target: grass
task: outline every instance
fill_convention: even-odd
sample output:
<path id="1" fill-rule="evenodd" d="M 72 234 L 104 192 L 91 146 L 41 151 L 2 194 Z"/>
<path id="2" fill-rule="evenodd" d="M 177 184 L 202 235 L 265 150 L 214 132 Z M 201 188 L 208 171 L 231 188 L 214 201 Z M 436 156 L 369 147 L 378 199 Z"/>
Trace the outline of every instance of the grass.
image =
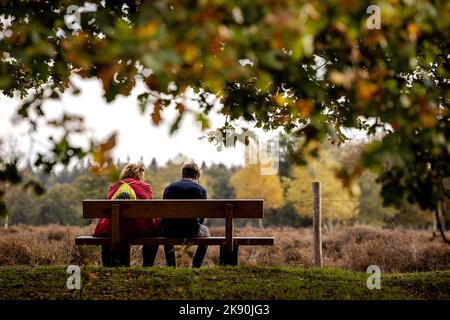
<path id="1" fill-rule="evenodd" d="M 213 300 L 222 299 L 427 299 L 450 299 L 450 270 L 444 271 L 411 273 L 405 274 L 383 274 L 381 280 L 381 290 L 367 290 L 366 281 L 369 274 L 335 269 L 296 268 L 288 267 L 243 267 L 233 268 L 216 267 L 196 269 L 180 268 L 176 269 L 164 267 L 144 268 L 140 267 L 118 268 L 82 267 L 82 290 L 67 290 L 66 285 L 68 275 L 64 267 L 52 266 L 39 266 L 37 267 L 0 267 L 0 299 L 201 299 Z"/>

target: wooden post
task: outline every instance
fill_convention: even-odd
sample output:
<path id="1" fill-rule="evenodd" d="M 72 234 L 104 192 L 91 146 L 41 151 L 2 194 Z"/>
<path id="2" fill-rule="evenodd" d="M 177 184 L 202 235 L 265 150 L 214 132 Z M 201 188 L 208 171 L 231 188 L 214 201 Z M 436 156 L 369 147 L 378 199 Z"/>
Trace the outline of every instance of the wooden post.
<path id="1" fill-rule="evenodd" d="M 120 206 L 116 204 L 115 203 L 112 207 L 111 226 L 111 241 L 112 247 L 113 249 L 117 249 L 120 245 L 121 240 L 120 237 Z"/>
<path id="2" fill-rule="evenodd" d="M 314 253 L 314 262 L 316 267 L 323 268 L 322 253 L 321 228 L 322 220 L 321 192 L 320 182 L 312 182 L 313 202 L 313 231 Z"/>
<path id="3" fill-rule="evenodd" d="M 225 244 L 220 246 L 220 265 L 225 265 L 238 266 L 238 246 L 234 244 L 233 234 L 234 234 L 233 226 L 234 224 L 233 220 L 234 216 L 233 209 L 233 204 L 226 204 L 225 208 L 226 212 L 225 219 L 226 217 L 225 226 Z"/>
<path id="4" fill-rule="evenodd" d="M 231 204 L 227 204 L 225 210 L 226 208 L 226 223 L 225 228 L 226 248 L 227 250 L 232 251 L 233 249 L 233 231 L 234 233 L 233 226 L 233 205 Z"/>
<path id="5" fill-rule="evenodd" d="M 220 248 L 220 255 L 219 264 L 225 266 L 237 266 L 238 264 L 238 251 L 239 246 L 238 245 L 234 245 L 233 251 L 229 251 L 226 247 L 226 245 L 221 245 Z"/>
<path id="6" fill-rule="evenodd" d="M 120 228 L 120 205 L 116 204 L 112 205 L 111 228 L 111 262 L 112 266 L 130 266 L 130 246 L 122 243 Z"/>

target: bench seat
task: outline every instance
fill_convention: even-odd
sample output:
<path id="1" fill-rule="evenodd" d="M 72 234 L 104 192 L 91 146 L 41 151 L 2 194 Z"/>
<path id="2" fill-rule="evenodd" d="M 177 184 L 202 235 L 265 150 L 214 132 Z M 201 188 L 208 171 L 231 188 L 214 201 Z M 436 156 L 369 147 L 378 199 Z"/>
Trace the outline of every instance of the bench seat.
<path id="1" fill-rule="evenodd" d="M 162 245 L 166 244 L 179 245 L 226 245 L 226 237 L 191 238 L 179 238 L 157 237 L 153 238 L 139 238 L 131 239 L 125 242 L 130 245 Z M 274 245 L 274 237 L 233 237 L 234 245 L 240 246 L 241 245 Z M 79 236 L 75 238 L 75 245 L 111 245 L 111 238 L 107 237 Z"/>
<path id="2" fill-rule="evenodd" d="M 274 237 L 238 237 L 234 235 L 234 219 L 262 219 L 264 215 L 263 199 L 171 199 L 131 200 L 127 199 L 119 200 L 112 200 L 88 199 L 83 201 L 83 217 L 88 219 L 109 218 L 111 225 L 111 237 L 79 236 L 75 238 L 75 245 L 98 245 L 109 246 L 109 254 L 103 254 L 108 248 L 104 247 L 102 251 L 102 259 L 103 265 L 112 266 L 129 266 L 129 258 L 124 260 L 123 251 L 120 245 L 200 245 L 219 246 L 219 261 L 220 265 L 238 266 L 238 252 L 240 246 L 249 245 L 256 246 L 274 245 Z M 122 236 L 121 227 L 122 218 L 140 219 L 144 218 L 183 219 L 199 218 L 224 219 L 225 225 L 224 236 L 214 237 L 175 238 L 171 237 L 148 237 L 127 239 Z"/>

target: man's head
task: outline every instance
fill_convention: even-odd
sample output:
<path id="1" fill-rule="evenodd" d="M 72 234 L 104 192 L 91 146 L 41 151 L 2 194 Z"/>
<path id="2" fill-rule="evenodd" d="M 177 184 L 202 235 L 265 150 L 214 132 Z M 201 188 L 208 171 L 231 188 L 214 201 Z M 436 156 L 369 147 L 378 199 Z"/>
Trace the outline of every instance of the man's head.
<path id="1" fill-rule="evenodd" d="M 120 179 L 135 178 L 143 181 L 145 176 L 145 169 L 143 164 L 141 163 L 133 163 L 125 166 L 120 175 Z"/>
<path id="2" fill-rule="evenodd" d="M 201 175 L 201 170 L 199 166 L 194 162 L 188 162 L 190 163 L 185 163 L 182 168 L 182 178 L 184 179 L 188 179 L 199 180 L 199 179 Z"/>

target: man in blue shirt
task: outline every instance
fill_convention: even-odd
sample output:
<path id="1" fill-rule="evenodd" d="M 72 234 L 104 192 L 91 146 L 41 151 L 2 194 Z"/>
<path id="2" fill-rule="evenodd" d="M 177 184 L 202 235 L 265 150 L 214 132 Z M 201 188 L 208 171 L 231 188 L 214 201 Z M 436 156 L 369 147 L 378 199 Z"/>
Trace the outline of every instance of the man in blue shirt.
<path id="1" fill-rule="evenodd" d="M 207 199 L 207 192 L 198 182 L 202 172 L 196 163 L 192 162 L 182 166 L 182 179 L 169 185 L 165 188 L 163 198 L 166 199 Z M 203 223 L 205 218 L 163 218 L 162 225 L 163 235 L 167 237 L 209 237 L 210 233 L 207 227 Z M 196 268 L 200 267 L 206 254 L 208 245 L 199 245 L 194 256 L 192 266 Z M 173 245 L 165 245 L 165 254 L 168 266 L 176 266 L 176 257 Z"/>

